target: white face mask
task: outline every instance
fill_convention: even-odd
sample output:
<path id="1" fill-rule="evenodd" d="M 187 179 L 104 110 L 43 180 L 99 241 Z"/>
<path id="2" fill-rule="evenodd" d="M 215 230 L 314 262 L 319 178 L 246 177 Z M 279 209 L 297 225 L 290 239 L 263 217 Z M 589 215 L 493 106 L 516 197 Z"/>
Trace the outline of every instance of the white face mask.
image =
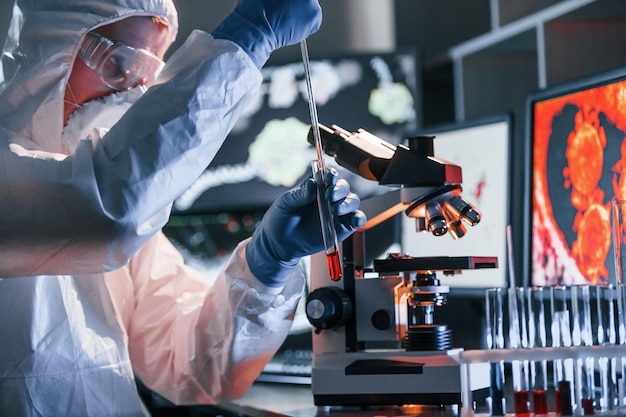
<path id="1" fill-rule="evenodd" d="M 107 131 L 118 122 L 130 107 L 134 103 L 146 92 L 146 86 L 138 86 L 130 90 L 117 92 L 98 99 L 87 102 L 73 112 L 68 121 L 67 125 L 64 129 L 62 135 L 62 144 L 67 152 L 73 153 L 81 140 L 85 139 L 96 140 L 102 136 L 92 134 L 97 129 L 103 129 Z"/>

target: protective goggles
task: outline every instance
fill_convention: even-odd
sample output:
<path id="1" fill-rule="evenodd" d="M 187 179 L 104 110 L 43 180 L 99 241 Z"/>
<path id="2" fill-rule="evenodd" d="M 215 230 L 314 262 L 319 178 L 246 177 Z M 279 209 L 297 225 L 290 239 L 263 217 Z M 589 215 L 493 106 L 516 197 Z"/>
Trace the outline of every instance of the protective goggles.
<path id="1" fill-rule="evenodd" d="M 153 84 L 164 65 L 163 61 L 147 50 L 134 48 L 120 41 L 113 41 L 95 32 L 88 32 L 82 44 L 78 53 L 79 58 L 91 69 L 96 72 L 101 80 L 108 86 L 117 90 L 128 90 L 142 83 L 146 85 Z"/>

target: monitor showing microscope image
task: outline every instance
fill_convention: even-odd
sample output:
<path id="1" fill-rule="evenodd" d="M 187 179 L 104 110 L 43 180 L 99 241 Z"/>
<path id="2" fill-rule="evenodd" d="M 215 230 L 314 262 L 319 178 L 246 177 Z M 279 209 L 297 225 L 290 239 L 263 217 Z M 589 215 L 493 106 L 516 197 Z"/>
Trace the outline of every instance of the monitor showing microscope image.
<path id="1" fill-rule="evenodd" d="M 493 117 L 443 126 L 419 132 L 415 135 L 430 135 L 435 136 L 433 143 L 435 157 L 454 163 L 462 168 L 462 198 L 477 208 L 481 215 L 481 221 L 475 226 L 466 226 L 467 232 L 461 239 L 453 239 L 451 232 L 439 237 L 427 232 L 416 232 L 416 219 L 402 215 L 402 234 L 401 242 L 402 252 L 414 257 L 441 256 L 495 256 L 498 260 L 498 268 L 467 270 L 449 276 L 439 273 L 440 284 L 459 289 L 480 289 L 505 286 L 507 273 L 506 228 L 509 221 L 509 152 L 511 136 L 511 120 L 509 115 L 498 115 Z"/>
<path id="2" fill-rule="evenodd" d="M 527 242 L 524 263 L 533 285 L 555 285 L 615 283 L 611 239 L 610 203 L 612 199 L 624 199 L 626 193 L 624 183 L 626 177 L 626 67 L 549 88 L 531 95 L 527 104 L 528 193 L 532 198 L 527 209 Z"/>

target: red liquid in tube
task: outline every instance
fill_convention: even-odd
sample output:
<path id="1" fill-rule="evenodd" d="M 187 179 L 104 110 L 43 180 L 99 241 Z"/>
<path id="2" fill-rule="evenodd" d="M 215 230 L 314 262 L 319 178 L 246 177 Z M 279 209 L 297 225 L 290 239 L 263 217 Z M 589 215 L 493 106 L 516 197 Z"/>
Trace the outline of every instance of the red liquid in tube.
<path id="1" fill-rule="evenodd" d="M 541 389 L 536 389 L 538 390 L 533 390 L 533 411 L 535 415 L 548 415 L 548 408 L 547 404 L 546 391 Z"/>
<path id="2" fill-rule="evenodd" d="M 519 416 L 530 416 L 529 404 L 528 400 L 529 394 L 527 390 L 522 390 L 514 392 L 514 404 L 515 414 Z"/>
<path id="3" fill-rule="evenodd" d="M 338 281 L 342 278 L 342 273 L 341 264 L 339 256 L 339 251 L 335 251 L 331 253 L 327 253 L 326 258 L 330 279 L 334 281 Z"/>
<path id="4" fill-rule="evenodd" d="M 591 398 L 582 398 L 581 403 L 582 401 L 582 406 L 584 415 L 593 415 L 595 414 L 594 407 L 594 400 Z"/>

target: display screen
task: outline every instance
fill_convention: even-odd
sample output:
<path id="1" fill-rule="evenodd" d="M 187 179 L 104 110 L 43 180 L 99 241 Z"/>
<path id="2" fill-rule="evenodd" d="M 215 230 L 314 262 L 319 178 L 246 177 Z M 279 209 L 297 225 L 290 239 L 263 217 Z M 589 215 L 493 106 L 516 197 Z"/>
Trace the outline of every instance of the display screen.
<path id="1" fill-rule="evenodd" d="M 213 213 L 221 211 L 265 209 L 281 194 L 294 186 L 311 173 L 311 162 L 316 156 L 315 150 L 307 141 L 311 120 L 303 62 L 300 61 L 262 68 L 263 81 L 255 100 L 249 105 L 208 168 L 189 190 L 176 200 L 173 208 L 173 212 Z M 404 140 L 406 132 L 416 129 L 417 67 L 415 53 L 397 53 L 346 55 L 337 58 L 315 59 L 310 61 L 311 83 L 318 114 L 319 123 L 330 126 L 336 124 L 351 132 L 362 128 L 390 143 L 397 144 Z M 340 167 L 340 174 L 350 181 L 352 189 L 364 198 L 381 191 L 375 182 L 363 179 Z M 325 157 L 327 167 L 339 167 L 331 157 Z"/>
<path id="2" fill-rule="evenodd" d="M 470 122 L 445 126 L 417 133 L 421 135 L 434 135 L 434 156 L 458 165 L 462 168 L 462 197 L 481 212 L 481 221 L 475 226 L 466 226 L 467 232 L 461 239 L 455 240 L 450 233 L 437 237 L 427 232 L 415 232 L 415 219 L 402 214 L 402 252 L 414 257 L 439 256 L 489 256 L 498 258 L 498 268 L 490 269 L 465 270 L 451 276 L 439 275 L 441 284 L 456 288 L 483 288 L 504 286 L 507 274 L 506 227 L 509 220 L 509 149 L 511 134 L 511 121 L 507 114 Z"/>
<path id="3" fill-rule="evenodd" d="M 614 71 L 553 88 L 532 95 L 528 101 L 528 138 L 530 182 L 532 197 L 528 218 L 530 224 L 527 261 L 533 285 L 599 284 L 613 282 L 614 272 L 611 242 L 610 201 L 615 198 L 622 199 L 626 197 L 626 79 L 626 69 Z"/>

